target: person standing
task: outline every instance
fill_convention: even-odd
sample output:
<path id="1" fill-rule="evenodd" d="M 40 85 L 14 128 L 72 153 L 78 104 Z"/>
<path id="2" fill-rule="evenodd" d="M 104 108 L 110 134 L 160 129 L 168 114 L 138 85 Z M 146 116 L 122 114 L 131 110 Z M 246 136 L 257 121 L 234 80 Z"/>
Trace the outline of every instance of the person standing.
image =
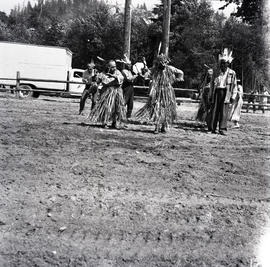
<path id="1" fill-rule="evenodd" d="M 133 71 L 137 76 L 136 81 L 135 80 L 136 85 L 141 86 L 148 86 L 149 84 L 150 72 L 147 66 L 147 65 L 146 61 L 144 57 L 141 57 L 143 58 L 134 64 L 132 69 Z"/>
<path id="2" fill-rule="evenodd" d="M 215 75 L 214 82 L 211 87 L 211 91 L 210 95 L 211 95 L 212 108 L 211 129 L 213 134 L 216 134 L 217 125 L 219 128 L 219 133 L 222 135 L 226 135 L 225 131 L 227 131 L 227 123 L 228 119 L 229 105 L 233 103 L 236 97 L 237 93 L 237 87 L 236 74 L 233 70 L 229 68 L 229 64 L 233 61 L 232 52 L 225 48 L 223 52 L 219 57 L 219 69 L 217 75 Z"/>
<path id="3" fill-rule="evenodd" d="M 233 128 L 238 128 L 240 127 L 239 123 L 241 112 L 242 107 L 243 103 L 243 88 L 240 80 L 237 80 L 237 93 L 236 98 L 234 102 L 231 107 L 230 112 L 229 118 L 233 123 Z"/>
<path id="4" fill-rule="evenodd" d="M 95 105 L 96 101 L 97 85 L 96 83 L 97 71 L 95 68 L 95 64 L 92 62 L 87 64 L 87 68 L 83 73 L 82 81 L 83 79 L 83 81 L 86 85 L 84 90 L 80 99 L 80 103 L 79 114 L 81 114 L 84 109 L 86 100 L 89 97 L 91 97 L 92 102 L 91 109 L 93 109 Z"/>
<path id="5" fill-rule="evenodd" d="M 210 87 L 213 77 L 213 69 L 209 68 L 207 71 L 202 84 L 201 89 L 201 100 L 199 106 L 198 112 L 197 113 L 196 120 L 197 120 L 204 123 L 206 122 L 208 130 L 210 131 L 211 130 L 210 123 L 211 120 L 210 115 L 210 107 L 211 105 L 209 99 Z"/>
<path id="6" fill-rule="evenodd" d="M 176 117 L 176 104 L 175 93 L 172 85 L 177 79 L 183 81 L 184 73 L 180 70 L 172 66 L 168 65 L 170 61 L 167 56 L 162 54 L 157 57 L 154 66 L 151 71 L 152 75 L 152 81 L 150 84 L 150 91 L 147 103 L 135 114 L 135 117 L 140 120 L 147 119 L 153 121 L 155 125 L 154 133 L 158 133 L 160 132 L 164 133 L 167 131 L 168 125 L 172 124 Z"/>
<path id="7" fill-rule="evenodd" d="M 100 98 L 97 102 L 95 107 L 90 111 L 89 119 L 94 122 L 102 122 L 103 127 L 107 128 L 108 122 L 112 121 L 111 127 L 118 130 L 117 121 L 121 122 L 125 116 L 125 104 L 123 96 L 122 88 L 121 88 L 124 78 L 120 71 L 116 67 L 116 63 L 114 60 L 110 60 L 108 64 L 108 68 L 107 72 L 100 75 L 102 86 Z"/>
<path id="8" fill-rule="evenodd" d="M 132 71 L 132 66 L 131 61 L 127 58 L 125 58 L 123 62 L 124 66 L 123 71 L 122 69 L 122 74 L 124 78 L 122 88 L 126 106 L 127 106 L 127 110 L 126 117 L 128 119 L 130 119 L 132 114 L 134 101 L 134 86 L 133 88 L 134 81 L 137 77 Z"/>

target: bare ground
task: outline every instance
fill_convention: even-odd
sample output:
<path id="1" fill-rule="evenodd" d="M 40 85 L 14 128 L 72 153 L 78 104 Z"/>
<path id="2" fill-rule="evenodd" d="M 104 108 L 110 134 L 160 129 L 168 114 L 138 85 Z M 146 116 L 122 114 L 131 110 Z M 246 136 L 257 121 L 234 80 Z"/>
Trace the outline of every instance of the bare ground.
<path id="1" fill-rule="evenodd" d="M 109 130 L 92 126 L 85 116 L 78 116 L 78 100 L 47 97 L 36 100 L 19 100 L 7 94 L 0 94 L 0 105 L 0 266 L 185 266 L 249 266 L 252 260 L 257 261 L 257 248 L 269 220 L 270 203 L 269 190 L 269 127 L 270 119 L 269 114 L 243 114 L 241 129 L 230 130 L 227 136 L 206 134 L 193 119 L 196 108 L 194 104 L 178 106 L 180 119 L 166 135 L 154 135 L 152 125 L 128 124 L 127 128 L 120 130 Z"/>

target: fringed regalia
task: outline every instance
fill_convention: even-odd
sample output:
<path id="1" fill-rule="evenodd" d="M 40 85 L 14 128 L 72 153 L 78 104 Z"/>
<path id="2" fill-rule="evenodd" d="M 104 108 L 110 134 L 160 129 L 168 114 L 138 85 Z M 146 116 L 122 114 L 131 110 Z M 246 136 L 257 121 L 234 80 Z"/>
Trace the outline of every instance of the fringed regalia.
<path id="1" fill-rule="evenodd" d="M 89 119 L 93 122 L 99 122 L 106 125 L 109 121 L 116 122 L 116 120 L 121 121 L 125 118 L 125 103 L 121 86 L 123 79 L 121 74 L 117 73 L 117 80 L 114 84 L 110 77 L 106 77 L 106 82 L 103 81 L 103 87 L 101 90 L 100 96 L 94 108 L 89 115 Z"/>
<path id="2" fill-rule="evenodd" d="M 202 89 L 201 99 L 198 110 L 197 114 L 196 119 L 197 120 L 201 122 L 207 122 L 207 120 L 209 116 L 211 104 L 209 100 L 210 86 L 210 85 L 206 86 Z"/>
<path id="3" fill-rule="evenodd" d="M 202 83 L 200 87 L 200 102 L 198 110 L 196 117 L 196 121 L 197 120 L 201 122 L 208 122 L 208 121 L 210 114 L 211 103 L 210 102 L 210 90 L 212 79 L 213 70 L 212 69 L 208 69 L 206 73 Z"/>
<path id="4" fill-rule="evenodd" d="M 136 112 L 135 117 L 139 120 L 148 120 L 152 121 L 157 124 L 161 123 L 162 124 L 172 124 L 176 117 L 176 100 L 174 90 L 171 84 L 175 81 L 175 76 L 173 71 L 171 67 L 166 65 L 164 69 L 160 69 L 156 68 L 153 69 L 152 78 L 152 82 L 150 85 L 150 91 L 147 103 L 139 110 Z"/>
<path id="5" fill-rule="evenodd" d="M 229 120 L 237 122 L 239 122 L 241 113 L 241 111 L 243 103 L 243 89 L 241 85 L 238 85 L 237 88 L 237 94 L 236 98 L 229 111 Z"/>

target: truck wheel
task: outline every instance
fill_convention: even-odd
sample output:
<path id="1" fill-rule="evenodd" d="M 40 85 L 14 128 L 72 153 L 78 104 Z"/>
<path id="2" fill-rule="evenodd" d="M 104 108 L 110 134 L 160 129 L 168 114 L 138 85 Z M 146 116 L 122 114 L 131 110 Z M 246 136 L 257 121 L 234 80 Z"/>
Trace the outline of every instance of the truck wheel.
<path id="1" fill-rule="evenodd" d="M 34 98 L 38 98 L 40 95 L 40 93 L 38 92 L 33 92 L 32 97 Z"/>
<path id="2" fill-rule="evenodd" d="M 31 86 L 27 85 L 20 85 L 19 89 L 25 89 L 22 91 L 18 91 L 18 94 L 19 98 L 23 99 L 33 97 L 33 93 L 35 92 L 29 90 L 33 89 L 32 88 Z M 30 91 L 27 91 L 28 90 Z"/>

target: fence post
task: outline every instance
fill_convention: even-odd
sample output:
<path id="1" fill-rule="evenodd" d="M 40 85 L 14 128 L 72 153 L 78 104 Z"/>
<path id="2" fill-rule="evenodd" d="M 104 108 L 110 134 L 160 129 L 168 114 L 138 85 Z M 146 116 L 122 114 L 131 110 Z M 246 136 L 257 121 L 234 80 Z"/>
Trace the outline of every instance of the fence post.
<path id="1" fill-rule="evenodd" d="M 64 91 L 65 91 L 69 92 L 70 88 L 70 82 L 69 84 L 70 78 L 70 71 L 67 71 L 67 80 L 66 87 Z"/>
<path id="2" fill-rule="evenodd" d="M 16 76 L 16 92 L 15 94 L 18 98 L 19 94 L 20 80 L 20 73 L 21 72 L 17 71 Z"/>

